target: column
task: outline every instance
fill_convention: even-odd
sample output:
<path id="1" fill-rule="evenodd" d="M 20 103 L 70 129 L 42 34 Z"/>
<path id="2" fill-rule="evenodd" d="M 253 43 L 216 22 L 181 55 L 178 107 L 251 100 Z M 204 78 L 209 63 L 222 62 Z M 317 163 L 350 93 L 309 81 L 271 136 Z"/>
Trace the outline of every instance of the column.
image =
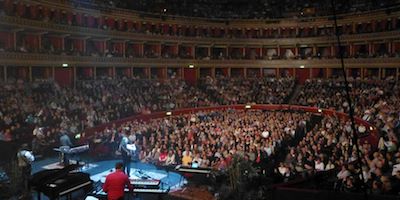
<path id="1" fill-rule="evenodd" d="M 360 70 L 361 76 L 362 81 L 364 78 L 365 72 L 365 68 L 361 68 Z"/>
<path id="2" fill-rule="evenodd" d="M 93 67 L 93 79 L 96 80 L 97 76 L 97 67 Z"/>
<path id="3" fill-rule="evenodd" d="M 140 51 L 139 54 L 140 52 L 140 57 L 144 57 L 144 44 L 142 43 L 137 45 L 139 45 L 139 49 Z"/>
<path id="4" fill-rule="evenodd" d="M 3 66 L 3 70 L 4 74 L 3 73 L 4 78 L 3 76 L 4 80 L 3 78 L 4 82 L 7 82 L 7 66 Z"/>
<path id="5" fill-rule="evenodd" d="M 42 47 L 42 42 L 41 44 L 42 38 L 41 36 L 43 35 L 39 34 L 38 34 L 37 38 L 38 36 L 38 51 L 40 51 Z"/>
<path id="6" fill-rule="evenodd" d="M 52 79 L 55 80 L 55 66 L 53 66 L 51 67 L 52 73 Z"/>
<path id="7" fill-rule="evenodd" d="M 325 73 L 324 74 L 326 79 L 330 78 L 329 77 L 329 73 L 328 75 L 330 69 L 328 68 L 323 69 L 325 70 Z"/>
<path id="8" fill-rule="evenodd" d="M 281 51 L 279 43 L 277 46 L 277 56 L 280 57 L 281 55 Z"/>
<path id="9" fill-rule="evenodd" d="M 28 69 L 29 82 L 32 82 L 32 66 L 29 66 Z"/>
<path id="10" fill-rule="evenodd" d="M 317 54 L 317 49 L 316 45 L 313 45 L 312 50 L 313 57 L 314 56 L 318 55 Z"/>
<path id="11" fill-rule="evenodd" d="M 62 37 L 61 42 L 61 50 L 64 51 L 65 49 L 65 37 Z"/>
<path id="12" fill-rule="evenodd" d="M 126 41 L 123 41 L 122 44 L 122 55 L 124 59 L 126 56 Z"/>
<path id="13" fill-rule="evenodd" d="M 77 76 L 76 77 L 77 72 L 75 71 L 77 71 L 76 67 L 73 67 L 73 79 L 74 79 L 73 83 L 73 87 L 76 88 L 76 84 Z"/>
<path id="14" fill-rule="evenodd" d="M 112 68 L 112 78 L 115 79 L 116 75 L 116 68 L 114 65 Z"/>
<path id="15" fill-rule="evenodd" d="M 16 35 L 16 32 L 13 32 L 13 49 L 14 51 L 17 50 L 17 44 L 16 37 L 17 39 Z"/>
<path id="16" fill-rule="evenodd" d="M 354 48 L 354 44 L 352 43 L 347 44 L 349 45 L 349 56 L 352 57 L 355 55 Z"/>
<path id="17" fill-rule="evenodd" d="M 82 40 L 83 44 L 83 53 L 86 54 L 87 53 L 86 50 L 86 44 L 87 40 L 86 42 L 87 39 L 84 39 Z"/>
<path id="18" fill-rule="evenodd" d="M 373 46 L 372 42 L 369 42 L 368 45 L 368 51 L 369 55 L 372 55 L 372 50 L 373 52 L 372 44 Z"/>

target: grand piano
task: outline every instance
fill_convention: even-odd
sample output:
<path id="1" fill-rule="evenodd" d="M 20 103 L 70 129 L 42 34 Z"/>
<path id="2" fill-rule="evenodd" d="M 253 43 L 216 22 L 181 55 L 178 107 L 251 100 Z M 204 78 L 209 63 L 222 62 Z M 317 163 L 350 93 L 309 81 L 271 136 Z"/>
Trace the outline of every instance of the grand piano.
<path id="1" fill-rule="evenodd" d="M 81 172 L 75 172 L 75 170 L 81 166 L 75 165 L 70 165 L 60 169 L 44 170 L 33 174 L 29 182 L 29 183 L 33 190 L 37 191 L 38 195 L 38 199 L 40 200 L 41 194 L 42 193 L 47 196 L 51 200 L 58 199 L 62 197 L 66 197 L 66 199 L 70 199 L 74 198 L 73 194 L 81 192 L 83 196 L 84 195 L 90 192 L 93 187 L 93 183 L 90 178 L 89 174 Z"/>

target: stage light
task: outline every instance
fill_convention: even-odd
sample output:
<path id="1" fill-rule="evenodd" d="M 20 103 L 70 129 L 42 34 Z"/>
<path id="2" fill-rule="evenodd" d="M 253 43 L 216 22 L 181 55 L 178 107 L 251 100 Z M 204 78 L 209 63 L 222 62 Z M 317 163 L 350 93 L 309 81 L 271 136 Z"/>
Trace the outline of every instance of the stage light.
<path id="1" fill-rule="evenodd" d="M 251 107 L 251 105 L 245 105 L 246 110 L 247 109 L 250 109 Z"/>
<path id="2" fill-rule="evenodd" d="M 189 64 L 188 67 L 190 68 L 194 68 L 194 64 Z"/>
<path id="3" fill-rule="evenodd" d="M 322 113 L 322 109 L 318 109 L 318 112 L 321 113 Z"/>
<path id="4" fill-rule="evenodd" d="M 167 116 L 171 116 L 172 114 L 173 113 L 169 111 L 167 112 L 166 113 Z"/>
<path id="5" fill-rule="evenodd" d="M 369 127 L 370 131 L 373 131 L 375 129 L 371 126 Z"/>
<path id="6" fill-rule="evenodd" d="M 63 63 L 62 66 L 63 67 L 68 67 L 68 64 L 67 63 Z"/>
<path id="7" fill-rule="evenodd" d="M 302 69 L 306 67 L 304 65 L 300 65 L 301 70 Z"/>

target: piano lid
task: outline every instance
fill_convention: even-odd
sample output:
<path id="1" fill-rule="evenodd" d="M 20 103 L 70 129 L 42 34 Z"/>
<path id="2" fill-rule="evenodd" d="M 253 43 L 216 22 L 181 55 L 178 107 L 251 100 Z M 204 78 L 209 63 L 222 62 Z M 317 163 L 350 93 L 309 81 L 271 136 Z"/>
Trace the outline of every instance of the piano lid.
<path id="1" fill-rule="evenodd" d="M 36 173 L 32 175 L 29 181 L 30 186 L 35 187 L 40 187 L 54 181 L 55 180 L 59 179 L 62 177 L 64 177 L 69 173 L 74 170 L 78 169 L 80 166 L 81 165 L 74 164 L 72 165 L 68 165 L 61 169 L 57 169 L 43 170 Z"/>

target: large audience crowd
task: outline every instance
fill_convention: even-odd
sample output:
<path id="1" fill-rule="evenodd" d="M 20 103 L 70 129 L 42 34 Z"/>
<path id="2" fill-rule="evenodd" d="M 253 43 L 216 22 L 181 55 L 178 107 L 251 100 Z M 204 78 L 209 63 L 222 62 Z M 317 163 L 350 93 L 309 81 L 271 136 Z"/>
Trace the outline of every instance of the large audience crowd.
<path id="1" fill-rule="evenodd" d="M 361 173 L 355 165 L 357 154 L 349 121 L 335 116 L 325 116 L 314 127 L 307 130 L 305 125 L 310 123 L 310 114 L 292 112 L 242 111 L 236 110 L 210 111 L 143 121 L 131 121 L 119 126 L 113 125 L 98 131 L 91 136 L 82 136 L 94 144 L 97 155 L 114 155 L 122 134 L 127 134 L 130 140 L 138 145 L 137 157 L 140 161 L 166 165 L 197 163 L 201 166 L 227 170 L 233 156 L 238 155 L 246 159 L 264 171 L 274 173 L 285 181 L 289 180 L 299 175 L 305 177 L 321 171 L 338 170 L 335 189 L 345 191 L 357 191 L 359 173 L 363 174 L 372 194 L 397 194 L 399 190 L 399 177 L 400 152 L 397 145 L 400 132 L 400 114 L 399 110 L 400 94 L 399 84 L 391 80 L 351 80 L 351 86 L 356 115 L 373 124 L 378 129 L 379 139 L 378 144 L 371 144 L 366 140 L 359 140 L 364 164 Z M 69 132 L 73 136 L 91 127 L 129 116 L 179 108 L 244 103 L 283 104 L 288 102 L 295 84 L 294 80 L 289 78 L 276 79 L 270 78 L 247 79 L 219 77 L 215 78 L 207 77 L 196 86 L 187 85 L 184 81 L 173 79 L 162 82 L 155 80 L 127 79 L 107 79 L 78 81 L 75 88 L 63 88 L 50 81 L 27 83 L 19 80 L 12 84 L 2 84 L 0 95 L 0 117 L 1 129 L 0 139 L 5 141 L 20 140 L 33 135 L 32 148 L 37 154 L 45 153 L 45 149 L 57 146 L 60 133 Z M 347 113 L 349 105 L 343 97 L 343 81 L 335 79 L 326 80 L 309 80 L 292 99 L 296 104 L 328 108 Z M 357 126 L 358 134 L 367 133 L 370 127 Z M 277 163 L 275 172 L 270 171 L 271 163 Z M 285 147 L 289 147 L 286 157 L 278 154 L 285 154 Z"/>

